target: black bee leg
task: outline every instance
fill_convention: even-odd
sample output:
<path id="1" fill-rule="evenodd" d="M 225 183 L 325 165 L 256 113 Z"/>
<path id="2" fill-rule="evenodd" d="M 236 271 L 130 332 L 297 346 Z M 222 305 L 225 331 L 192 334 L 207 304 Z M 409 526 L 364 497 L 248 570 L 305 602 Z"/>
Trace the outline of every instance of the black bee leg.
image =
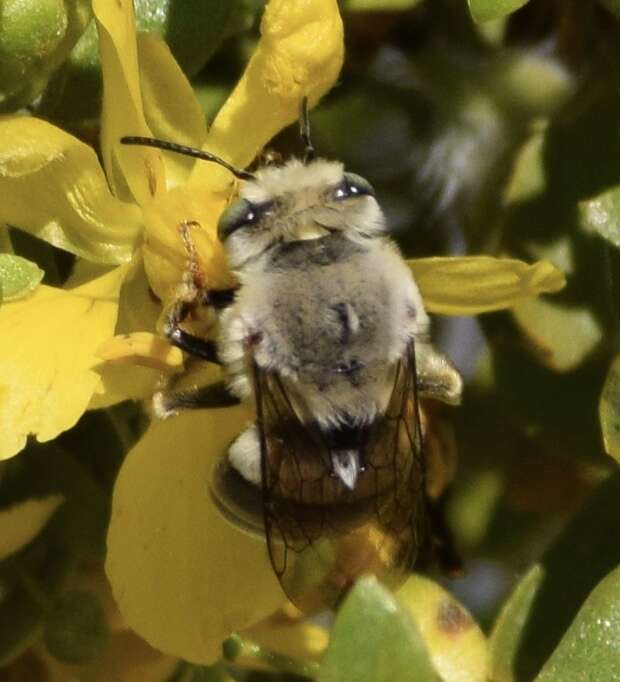
<path id="1" fill-rule="evenodd" d="M 214 341 L 202 338 L 194 335 L 181 328 L 182 323 L 196 306 L 194 302 L 189 302 L 185 300 L 179 299 L 172 304 L 165 316 L 161 332 L 174 345 L 193 356 L 217 364 L 221 364 L 218 358 L 216 346 Z"/>
<path id="2" fill-rule="evenodd" d="M 240 401 L 228 391 L 225 382 L 221 381 L 206 386 L 194 387 L 177 391 L 162 389 L 156 392 L 153 397 L 153 408 L 156 415 L 161 418 L 165 418 L 175 415 L 181 411 L 189 409 L 222 408 L 237 405 Z"/>
<path id="3" fill-rule="evenodd" d="M 193 221 L 185 221 L 179 225 L 179 232 L 187 254 L 187 258 L 182 278 L 175 293 L 175 300 L 165 313 L 161 332 L 173 344 L 191 355 L 210 362 L 221 364 L 217 356 L 217 350 L 214 342 L 192 334 L 183 329 L 181 325 L 193 312 L 202 307 L 208 307 L 218 310 L 230 305 L 234 299 L 234 290 L 229 289 L 221 290 L 209 290 L 205 288 L 204 276 L 201 269 L 198 255 L 191 237 L 191 229 L 200 225 Z"/>
<path id="4" fill-rule="evenodd" d="M 427 507 L 430 525 L 430 547 L 432 556 L 442 572 L 449 577 L 460 577 L 463 573 L 463 562 L 454 544 L 453 536 L 445 517 L 445 508 L 449 491 L 445 491 L 438 500 L 427 500 Z"/>

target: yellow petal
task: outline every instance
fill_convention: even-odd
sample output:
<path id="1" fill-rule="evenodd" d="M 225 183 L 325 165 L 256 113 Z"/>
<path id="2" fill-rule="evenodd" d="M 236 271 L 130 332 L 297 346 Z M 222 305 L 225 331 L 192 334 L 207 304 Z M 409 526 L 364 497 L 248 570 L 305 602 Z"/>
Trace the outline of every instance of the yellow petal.
<path id="1" fill-rule="evenodd" d="M 530 297 L 559 291 L 565 284 L 565 275 L 548 261 L 539 261 L 531 265 L 519 260 L 484 256 L 412 259 L 408 262 L 419 288 L 427 310 L 434 313 L 453 315 L 470 315 L 510 308 Z"/>
<path id="2" fill-rule="evenodd" d="M 74 425 L 85 410 L 99 381 L 99 376 L 92 368 L 98 361 L 94 352 L 113 332 L 117 315 L 119 290 L 126 268 L 122 266 L 82 286 L 68 291 L 41 285 L 28 299 L 2 305 L 0 311 L 0 459 L 8 458 L 22 449 L 29 434 L 36 434 L 38 441 L 47 441 Z"/>
<path id="3" fill-rule="evenodd" d="M 247 638 L 257 645 L 286 656 L 303 661 L 310 661 L 319 662 L 327 646 L 329 638 L 328 631 L 323 627 L 307 621 L 300 621 L 293 623 L 278 623 L 268 619 L 263 623 L 259 624 L 242 633 L 242 636 Z M 235 661 L 240 665 L 245 665 L 242 658 Z M 255 662 L 248 660 L 248 666 L 252 666 Z"/>
<path id="4" fill-rule="evenodd" d="M 121 202 L 111 195 L 104 175 L 93 149 L 72 136 L 42 120 L 25 117 L 3 117 L 0 122 L 0 221 L 19 227 L 58 247 L 97 262 L 114 264 L 127 261 L 131 258 L 141 229 L 140 212 L 135 206 Z"/>
<path id="5" fill-rule="evenodd" d="M 198 148 L 202 147 L 206 136 L 206 126 L 205 115 L 195 96 L 192 88 L 164 41 L 154 34 L 138 34 L 138 52 L 142 98 L 146 121 L 153 136 L 162 139 Z M 183 182 L 194 164 L 194 160 L 178 154 L 164 152 L 163 156 L 166 168 L 166 177 L 169 186 Z"/>
<path id="6" fill-rule="evenodd" d="M 172 345 L 165 339 L 155 334 L 148 332 L 136 332 L 134 333 L 115 336 L 105 342 L 98 348 L 96 355 L 104 361 L 109 361 L 141 365 L 163 371 L 183 371 L 183 355 L 180 349 Z"/>
<path id="7" fill-rule="evenodd" d="M 152 368 L 136 365 L 117 365 L 110 363 L 106 363 L 97 368 L 101 376 L 101 382 L 93 394 L 88 406 L 89 410 L 106 408 L 127 400 L 147 400 L 153 395 L 161 376 L 161 371 Z"/>
<path id="8" fill-rule="evenodd" d="M 471 616 L 454 598 L 435 582 L 414 574 L 396 593 L 397 598 L 405 605 L 411 614 L 425 642 L 433 665 L 439 674 L 442 682 L 483 682 L 487 681 L 488 659 L 488 648 L 486 638 Z"/>
<path id="9" fill-rule="evenodd" d="M 92 398 L 89 409 L 96 409 L 109 406 L 127 399 L 137 400 L 148 399 L 152 396 L 161 377 L 161 368 L 156 369 L 132 364 L 117 365 L 103 361 L 96 369 L 102 378 Z M 135 259 L 122 285 L 117 323 L 115 331 L 116 335 L 131 334 L 138 332 L 154 332 L 161 312 L 161 304 L 152 296 L 141 259 Z"/>
<path id="10" fill-rule="evenodd" d="M 107 176 L 115 194 L 124 200 L 132 197 L 143 206 L 154 196 L 165 190 L 165 176 L 162 158 L 159 151 L 145 147 L 130 147 L 121 145 L 119 141 L 123 135 L 151 136 L 144 115 L 140 89 L 133 0 L 93 0 L 92 4 L 98 30 L 104 90 L 102 111 L 101 136 L 102 153 Z"/>
<path id="11" fill-rule="evenodd" d="M 312 106 L 333 86 L 340 72 L 344 54 L 342 21 L 339 13 L 337 0 L 305 0 L 301 2 L 286 0 L 270 0 L 265 10 L 261 24 L 261 38 L 240 81 L 218 114 L 207 136 L 205 148 L 242 168 L 250 163 L 259 151 L 278 131 L 298 118 L 300 102 L 305 95 Z M 230 174 L 213 164 L 203 163 L 195 166 L 191 182 L 200 185 L 205 183 L 213 189 L 220 189 L 230 182 Z"/>
<path id="12" fill-rule="evenodd" d="M 52 495 L 41 499 L 30 499 L 0 511 L 0 561 L 19 551 L 35 538 L 44 527 L 63 500 L 62 495 Z"/>
<path id="13" fill-rule="evenodd" d="M 225 253 L 217 235 L 217 220 L 225 205 L 225 200 L 208 193 L 204 195 L 196 190 L 190 191 L 189 187 L 176 187 L 145 209 L 144 216 L 146 233 L 143 248 L 144 264 L 150 285 L 157 296 L 165 302 L 170 301 L 181 281 L 188 254 L 182 238 L 180 228 L 184 223 L 190 226 L 188 232 L 196 250 L 205 285 L 211 288 L 226 288 L 234 285 L 235 280 L 229 269 Z"/>
<path id="14" fill-rule="evenodd" d="M 113 497 L 106 569 L 119 607 L 129 626 L 156 648 L 196 663 L 210 663 L 219 658 L 221 641 L 228 635 L 263 619 L 285 600 L 270 566 L 265 545 L 262 541 L 231 526 L 218 512 L 209 493 L 208 483 L 214 459 L 223 452 L 248 419 L 244 407 L 184 414 L 166 421 L 153 423 L 145 435 L 128 455 L 118 476 Z"/>

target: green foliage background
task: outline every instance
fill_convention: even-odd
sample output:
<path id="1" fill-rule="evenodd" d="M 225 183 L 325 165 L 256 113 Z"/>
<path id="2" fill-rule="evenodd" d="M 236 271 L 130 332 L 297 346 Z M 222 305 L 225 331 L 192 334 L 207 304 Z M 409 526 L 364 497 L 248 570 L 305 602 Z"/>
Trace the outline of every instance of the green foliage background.
<path id="1" fill-rule="evenodd" d="M 499 682 L 620 681 L 620 475 L 611 456 L 619 458 L 620 363 L 612 364 L 618 351 L 620 211 L 620 4 L 615 0 L 343 0 L 347 42 L 346 64 L 339 84 L 312 115 L 314 143 L 322 156 L 340 159 L 374 184 L 397 238 L 408 256 L 464 253 L 508 255 L 529 260 L 547 258 L 567 272 L 569 284 L 563 293 L 478 319 L 436 319 L 435 336 L 468 377 L 462 408 L 450 411 L 461 461 L 448 504 L 448 517 L 467 567 L 465 578 L 444 582 L 490 634 L 490 681 Z M 0 662 L 8 670 L 42 635 L 52 654 L 64 660 L 90 660 L 106 647 L 105 624 L 91 594 L 66 592 L 64 578 L 79 561 L 102 561 L 111 486 L 124 453 L 145 426 L 140 406 L 126 405 L 86 415 L 76 428 L 49 445 L 30 446 L 25 454 L 3 465 L 0 494 L 2 508 L 27 497 L 60 490 L 68 500 L 42 535 L 20 554 L 0 563 Z M 24 107 L 94 142 L 97 134 L 101 87 L 94 29 L 86 1 L 5 0 L 0 25 L 0 106 L 5 113 Z M 136 3 L 140 28 L 162 32 L 194 85 L 210 120 L 241 72 L 256 40 L 261 0 L 141 0 Z M 391 597 L 364 582 L 351 595 L 336 618 L 330 647 L 318 680 L 435 680 L 418 634 L 409 631 Z M 13 230 L 15 252 L 43 268 L 46 282 L 62 283 L 72 267 L 68 257 Z M 37 284 L 41 271 L 28 263 L 0 261 L 5 296 Z M 174 680 L 225 680 L 229 668 L 200 669 L 181 663 Z M 273 148 L 284 154 L 299 153 L 297 133 L 291 128 L 274 141 Z M 246 680 L 283 679 L 283 673 L 241 673 L 233 674 Z M 78 623 L 83 639 L 66 641 L 67 623 Z M 394 654 L 373 661 L 373 650 L 390 645 Z"/>

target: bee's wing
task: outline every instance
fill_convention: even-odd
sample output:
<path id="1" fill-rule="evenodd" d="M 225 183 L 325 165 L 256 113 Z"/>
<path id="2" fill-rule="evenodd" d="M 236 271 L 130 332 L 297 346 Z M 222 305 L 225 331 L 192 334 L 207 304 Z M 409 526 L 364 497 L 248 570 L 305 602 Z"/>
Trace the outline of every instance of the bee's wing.
<path id="1" fill-rule="evenodd" d="M 410 571 L 424 537 L 426 523 L 424 511 L 422 435 L 416 389 L 415 356 L 413 342 L 395 369 L 393 388 L 385 416 L 358 434 L 358 447 L 366 465 L 351 491 L 332 472 L 332 452 L 329 444 L 317 426 L 302 423 L 278 374 L 264 372 L 254 365 L 254 383 L 261 454 L 264 518 L 270 560 L 283 587 L 290 599 L 306 612 L 334 606 L 353 581 L 362 573 L 375 573 L 384 583 L 395 585 Z"/>

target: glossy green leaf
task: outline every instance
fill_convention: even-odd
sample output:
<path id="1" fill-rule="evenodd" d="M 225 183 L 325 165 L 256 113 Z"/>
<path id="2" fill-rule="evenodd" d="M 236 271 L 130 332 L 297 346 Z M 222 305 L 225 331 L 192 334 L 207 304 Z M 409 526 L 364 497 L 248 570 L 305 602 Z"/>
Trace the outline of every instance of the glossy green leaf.
<path id="1" fill-rule="evenodd" d="M 414 573 L 396 592 L 397 600 L 406 608 L 413 619 L 426 646 L 431 662 L 443 682 L 488 682 L 488 648 L 486 638 L 467 610 L 451 595 L 436 582 Z"/>
<path id="2" fill-rule="evenodd" d="M 585 602 L 560 643 L 534 682 L 581 682 L 586 680 L 611 682 L 618 679 L 620 674 L 620 568 L 616 568 L 597 585 Z"/>
<path id="3" fill-rule="evenodd" d="M 620 564 L 620 544 L 613 541 L 617 534 L 617 509 L 620 496 L 620 474 L 615 474 L 599 486 L 540 562 L 540 567 L 532 569 L 524 577 L 502 611 L 491 638 L 493 669 L 499 672 L 498 682 L 531 682 L 563 638 L 589 594 L 601 579 Z M 593 681 L 612 679 L 603 676 L 578 678 Z"/>
<path id="4" fill-rule="evenodd" d="M 397 680 L 414 680 L 418 682 L 438 682 L 439 678 L 433 670 L 425 645 L 410 615 L 395 599 L 388 590 L 371 577 L 366 577 L 359 580 L 345 600 L 336 617 L 330 641 L 317 680 L 321 682 L 390 682 Z"/>
<path id="5" fill-rule="evenodd" d="M 6 253 L 0 253 L 0 301 L 8 301 L 18 299 L 26 296 L 34 290 L 41 281 L 45 273 L 36 264 L 21 257 Z"/>
<path id="6" fill-rule="evenodd" d="M 603 389 L 599 405 L 599 414 L 604 444 L 606 452 L 613 457 L 616 461 L 620 463 L 620 356 L 616 356 L 608 372 Z"/>
<path id="7" fill-rule="evenodd" d="M 585 230 L 598 234 L 616 247 L 620 248 L 620 187 L 615 187 L 579 204 L 579 212 L 581 224 Z"/>
<path id="8" fill-rule="evenodd" d="M 44 641 L 51 654 L 58 659 L 68 663 L 83 663 L 93 660 L 104 648 L 108 639 L 108 629 L 103 608 L 94 594 L 90 592 L 74 590 L 64 593 L 56 602 L 50 612 L 46 615 L 45 624 Z"/>
<path id="9" fill-rule="evenodd" d="M 481 22 L 499 18 L 516 10 L 526 4 L 528 0 L 468 0 L 469 9 L 472 16 L 476 22 Z"/>
<path id="10" fill-rule="evenodd" d="M 520 581 L 511 595 L 504 604 L 494 627 L 489 641 L 490 659 L 490 678 L 495 682 L 513 682 L 514 678 L 513 672 L 516 657 L 521 645 L 524 632 L 524 625 L 527 621 L 538 590 L 544 577 L 544 569 L 537 563 L 526 574 Z"/>

